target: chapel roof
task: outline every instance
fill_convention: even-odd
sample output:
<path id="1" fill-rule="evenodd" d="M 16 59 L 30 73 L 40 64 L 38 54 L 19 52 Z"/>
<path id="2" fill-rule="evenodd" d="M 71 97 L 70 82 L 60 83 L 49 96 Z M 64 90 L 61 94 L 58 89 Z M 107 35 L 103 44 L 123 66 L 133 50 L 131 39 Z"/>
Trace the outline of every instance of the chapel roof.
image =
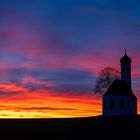
<path id="1" fill-rule="evenodd" d="M 104 96 L 119 95 L 128 96 L 132 98 L 136 99 L 136 97 L 132 91 L 133 90 L 129 88 L 122 80 L 116 79 L 115 79 L 108 90 L 104 95 Z"/>

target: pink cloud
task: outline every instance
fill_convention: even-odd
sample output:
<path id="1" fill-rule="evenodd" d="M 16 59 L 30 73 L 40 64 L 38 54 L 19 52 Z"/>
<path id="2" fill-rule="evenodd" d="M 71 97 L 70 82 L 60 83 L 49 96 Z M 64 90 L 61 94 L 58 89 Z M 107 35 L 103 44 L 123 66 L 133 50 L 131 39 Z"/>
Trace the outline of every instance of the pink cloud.
<path id="1" fill-rule="evenodd" d="M 22 85 L 32 83 L 40 85 L 47 87 L 51 87 L 55 85 L 54 83 L 50 81 L 45 81 L 47 80 L 43 81 L 38 79 L 34 77 L 29 76 L 27 77 L 23 77 L 21 80 L 21 84 L 24 84 Z"/>

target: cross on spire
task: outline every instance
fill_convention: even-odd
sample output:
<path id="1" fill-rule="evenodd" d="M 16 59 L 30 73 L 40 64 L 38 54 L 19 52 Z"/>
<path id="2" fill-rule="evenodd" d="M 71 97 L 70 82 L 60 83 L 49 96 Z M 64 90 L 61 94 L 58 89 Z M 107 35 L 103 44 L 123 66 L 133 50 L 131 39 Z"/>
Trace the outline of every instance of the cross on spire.
<path id="1" fill-rule="evenodd" d="M 127 55 L 127 49 L 125 47 L 125 55 Z"/>

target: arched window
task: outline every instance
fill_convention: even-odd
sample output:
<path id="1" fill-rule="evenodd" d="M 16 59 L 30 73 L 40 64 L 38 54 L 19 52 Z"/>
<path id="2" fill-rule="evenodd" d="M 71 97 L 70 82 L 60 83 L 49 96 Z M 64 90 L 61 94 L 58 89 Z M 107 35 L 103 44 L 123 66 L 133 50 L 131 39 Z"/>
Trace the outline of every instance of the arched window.
<path id="1" fill-rule="evenodd" d="M 122 110 L 125 106 L 125 103 L 123 99 L 121 99 L 120 102 L 120 107 Z"/>
<path id="2" fill-rule="evenodd" d="M 109 108 L 112 109 L 115 107 L 114 100 L 111 99 L 109 102 Z"/>
<path id="3" fill-rule="evenodd" d="M 134 105 L 135 106 L 133 101 L 132 104 L 132 109 L 134 109 Z"/>

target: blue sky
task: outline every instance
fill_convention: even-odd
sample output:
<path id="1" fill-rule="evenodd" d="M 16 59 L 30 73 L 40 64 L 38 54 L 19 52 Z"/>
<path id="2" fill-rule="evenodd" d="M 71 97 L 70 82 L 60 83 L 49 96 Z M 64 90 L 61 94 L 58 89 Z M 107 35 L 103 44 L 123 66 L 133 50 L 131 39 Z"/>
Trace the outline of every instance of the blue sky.
<path id="1" fill-rule="evenodd" d="M 76 91 L 80 94 L 92 94 L 92 87 L 94 84 L 99 71 L 105 67 L 110 66 L 119 69 L 119 59 L 124 53 L 124 48 L 127 48 L 129 55 L 134 59 L 133 68 L 134 74 L 133 78 L 134 82 L 134 87 L 140 90 L 138 86 L 140 74 L 139 73 L 140 67 L 139 62 L 140 40 L 139 42 L 140 32 L 140 2 L 137 0 L 82 0 L 16 0 L 0 0 L 0 16 L 1 20 L 0 25 L 0 56 L 1 74 L 5 70 L 8 74 L 2 76 L 1 82 L 5 82 L 14 81 L 23 86 L 27 86 L 32 87 L 31 83 L 24 85 L 21 80 L 26 77 L 33 77 L 43 81 L 45 80 L 54 83 L 54 86 L 49 88 L 56 90 L 66 92 L 71 94 Z"/>

